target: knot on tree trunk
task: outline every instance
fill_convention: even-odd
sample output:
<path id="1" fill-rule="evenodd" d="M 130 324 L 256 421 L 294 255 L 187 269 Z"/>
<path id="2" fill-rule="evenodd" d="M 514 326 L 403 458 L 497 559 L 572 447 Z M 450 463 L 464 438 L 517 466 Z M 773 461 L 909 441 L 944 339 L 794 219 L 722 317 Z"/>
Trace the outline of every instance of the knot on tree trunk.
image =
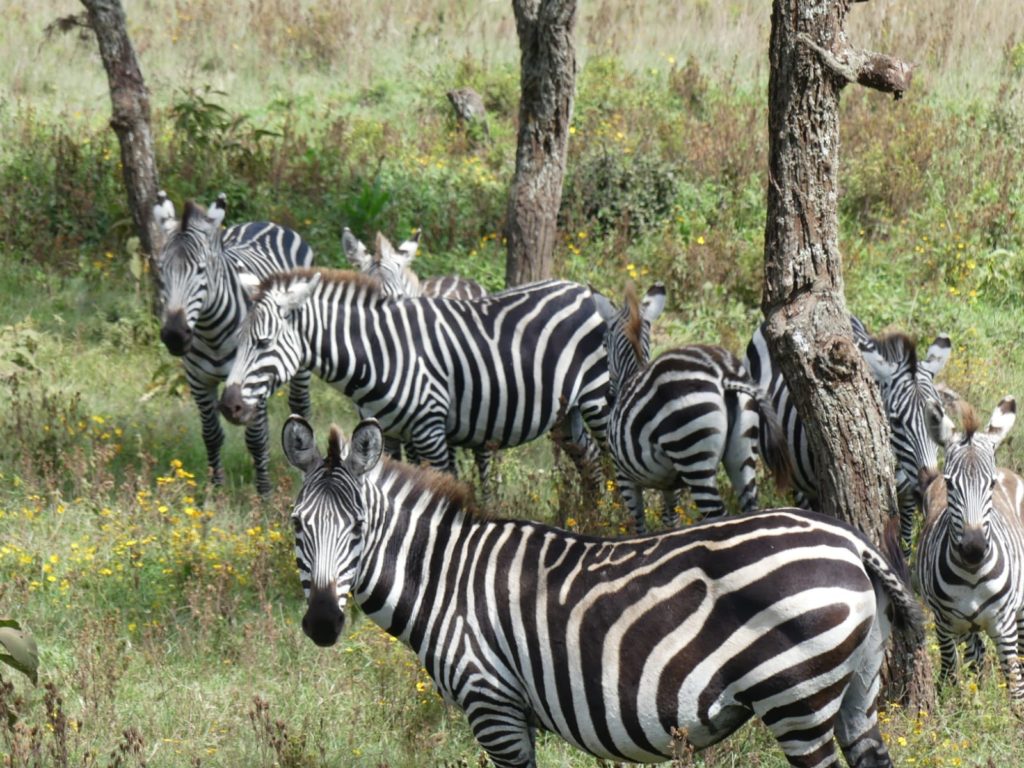
<path id="1" fill-rule="evenodd" d="M 825 381 L 838 382 L 852 381 L 857 374 L 860 358 L 860 354 L 851 340 L 840 336 L 835 336 L 828 341 L 822 353 L 815 357 L 815 369 L 818 375 Z"/>

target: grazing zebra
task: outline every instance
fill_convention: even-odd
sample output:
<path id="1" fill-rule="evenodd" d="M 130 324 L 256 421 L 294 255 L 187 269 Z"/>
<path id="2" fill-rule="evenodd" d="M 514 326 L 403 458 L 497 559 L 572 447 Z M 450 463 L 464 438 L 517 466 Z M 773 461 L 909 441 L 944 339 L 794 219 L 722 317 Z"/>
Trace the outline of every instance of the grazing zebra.
<path id="1" fill-rule="evenodd" d="M 348 446 L 333 427 L 325 459 L 319 454 L 310 424 L 295 415 L 286 424 L 281 437 L 287 458 L 305 474 L 292 515 L 296 538 L 296 559 L 307 602 L 302 629 L 318 646 L 331 646 L 341 634 L 349 593 L 367 616 L 414 650 L 444 698 L 464 710 L 475 737 L 497 768 L 535 768 L 535 730 L 551 730 L 578 747 L 606 760 L 655 762 L 681 755 L 684 738 L 696 749 L 721 741 L 756 714 L 773 733 L 792 766 L 837 766 L 834 735 L 850 766 L 892 766 L 875 719 L 879 672 L 891 619 L 919 645 L 922 638 L 917 602 L 893 569 L 863 535 L 836 519 L 794 508 L 712 519 L 686 528 L 648 536 L 613 539 L 583 536 L 525 520 L 493 520 L 473 513 L 463 484 L 429 469 L 381 460 L 382 434 L 375 421 L 362 421 Z M 902 561 L 893 529 L 890 550 Z"/>
<path id="2" fill-rule="evenodd" d="M 938 336 L 929 348 L 924 361 L 918 359 L 914 342 L 906 334 L 892 333 L 877 339 L 870 337 L 860 320 L 851 315 L 851 324 L 855 342 L 875 376 L 890 425 L 893 451 L 896 461 L 896 477 L 899 499 L 901 536 L 905 549 L 909 549 L 913 529 L 915 508 L 920 504 L 918 477 L 921 469 L 937 466 L 937 448 L 925 425 L 925 402 L 939 399 L 933 380 L 947 362 L 951 349 L 949 337 L 944 334 Z M 817 483 L 813 460 L 804 427 L 780 370 L 769 355 L 763 324 L 756 331 L 747 348 L 744 364 L 754 381 L 769 394 L 776 413 L 780 416 L 791 453 L 794 486 L 800 506 L 817 507 Z M 762 437 L 761 450 L 767 450 Z"/>
<path id="3" fill-rule="evenodd" d="M 1024 680 L 1018 655 L 1024 652 L 1024 525 L 1020 517 L 1019 490 L 1012 498 L 998 480 L 994 453 L 1017 419 L 1015 400 L 1006 396 L 994 410 L 989 424 L 983 432 L 972 408 L 962 407 L 963 433 L 956 433 L 937 400 L 928 404 L 928 425 L 936 441 L 946 447 L 943 480 L 933 480 L 925 493 L 927 518 L 919 539 L 915 573 L 921 594 L 935 615 L 936 633 L 941 653 L 941 677 L 955 679 L 957 668 L 957 644 L 967 638 L 972 656 L 979 663 L 983 654 L 982 631 L 993 640 L 1012 700 L 1017 707 L 1024 707 Z M 938 474 L 925 472 L 925 486 Z M 1021 482 L 1017 476 L 1007 488 Z M 932 487 L 945 486 L 936 492 Z"/>
<path id="4" fill-rule="evenodd" d="M 220 226 L 225 214 L 225 200 L 219 197 L 208 213 L 191 201 L 186 203 L 180 224 L 167 228 L 162 218 L 157 218 L 169 233 L 156 265 L 161 311 L 161 340 L 173 356 L 182 357 L 190 390 L 201 416 L 203 436 L 213 483 L 223 483 L 220 453 L 224 438 L 217 411 L 218 387 L 226 379 L 234 361 L 236 349 L 235 335 L 248 310 L 247 285 L 273 272 L 298 266 L 309 266 L 314 253 L 295 231 L 265 221 L 235 225 L 222 234 Z M 254 460 L 257 490 L 262 494 L 269 494 L 269 436 L 266 420 L 266 403 L 259 403 L 245 433 L 246 444 Z M 290 388 L 289 404 L 293 412 L 309 413 L 309 372 L 297 374 Z M 174 209 L 161 202 L 164 217 Z"/>
<path id="5" fill-rule="evenodd" d="M 457 276 L 444 276 L 428 278 L 421 281 L 410 266 L 418 249 L 420 233 L 419 229 L 409 240 L 401 243 L 396 250 L 387 238 L 378 232 L 374 255 L 370 254 L 363 243 L 346 227 L 343 231 L 342 239 L 343 249 L 350 263 L 363 273 L 375 277 L 380 281 L 382 295 L 391 298 L 416 297 L 421 296 L 469 300 L 484 298 L 486 290 L 475 281 Z"/>
<path id="6" fill-rule="evenodd" d="M 477 301 L 438 300 L 425 297 L 395 301 L 382 297 L 378 282 L 353 272 L 297 270 L 267 278 L 238 336 L 238 357 L 222 397 L 221 411 L 235 423 L 246 423 L 254 406 L 300 370 L 310 369 L 353 400 L 361 415 L 379 418 L 387 435 L 412 446 L 418 458 L 441 470 L 456 471 L 449 445 L 492 449 L 526 443 L 566 421 L 581 419 L 603 446 L 607 413 L 607 364 L 602 342 L 604 326 L 591 289 L 566 281 L 547 281 L 509 289 Z M 565 436 L 567 450 L 592 487 L 600 487 L 599 451 L 586 429 Z M 487 488 L 487 467 L 480 467 L 482 485 Z"/>
<path id="7" fill-rule="evenodd" d="M 689 487 L 702 517 L 723 514 L 725 509 L 717 484 L 717 469 L 723 463 L 745 513 L 757 509 L 756 461 L 761 420 L 768 434 L 765 458 L 780 484 L 786 486 L 791 470 L 784 434 L 764 392 L 758 389 L 739 360 L 721 346 L 689 345 L 665 352 L 648 365 L 648 328 L 664 308 L 665 288 L 659 283 L 647 292 L 642 307 L 631 284 L 627 289 L 624 306 L 619 311 L 602 303 L 601 310 L 607 324 L 606 340 L 612 404 L 608 425 L 608 445 L 615 464 L 619 491 L 639 534 L 645 531 L 643 488 L 661 489 L 664 503 L 662 521 L 667 528 L 679 522 L 675 511 L 681 486 Z"/>

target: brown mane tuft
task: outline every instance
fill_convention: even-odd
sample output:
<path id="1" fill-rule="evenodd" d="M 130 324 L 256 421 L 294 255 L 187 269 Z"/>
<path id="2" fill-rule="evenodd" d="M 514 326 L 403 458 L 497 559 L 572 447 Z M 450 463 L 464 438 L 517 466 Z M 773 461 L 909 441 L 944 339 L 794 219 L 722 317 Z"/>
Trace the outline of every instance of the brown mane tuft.
<path id="1" fill-rule="evenodd" d="M 916 374 L 918 362 L 916 350 L 916 342 L 907 333 L 897 331 L 885 334 L 875 340 L 877 348 L 884 358 L 891 363 L 898 364 L 905 361 L 909 367 L 911 373 Z"/>
<path id="2" fill-rule="evenodd" d="M 960 405 L 960 412 L 962 427 L 965 441 L 969 441 L 980 428 L 980 421 L 976 411 L 973 406 L 965 401 L 962 401 Z"/>
<path id="3" fill-rule="evenodd" d="M 336 425 L 332 424 L 329 435 L 327 457 L 326 461 L 328 468 L 332 470 L 340 465 L 342 461 L 342 448 L 344 441 L 341 429 Z"/>
<path id="4" fill-rule="evenodd" d="M 356 288 L 366 289 L 367 295 L 375 299 L 380 297 L 380 282 L 374 278 L 367 276 L 359 272 L 321 267 L 298 267 L 291 270 L 271 274 L 262 280 L 257 291 L 255 301 L 259 301 L 272 289 L 281 287 L 296 278 L 303 278 L 308 279 L 319 273 L 322 279 L 321 285 L 350 285 Z"/>
<path id="5" fill-rule="evenodd" d="M 454 476 L 425 465 L 413 466 L 384 456 L 385 465 L 390 471 L 401 475 L 413 488 L 413 495 L 424 491 L 444 497 L 456 508 L 478 519 L 485 519 L 489 516 L 476 506 L 472 487 Z"/>
<path id="6" fill-rule="evenodd" d="M 628 311 L 628 317 L 623 332 L 624 336 L 632 346 L 638 362 L 644 363 L 641 338 L 643 323 L 639 307 L 639 301 L 635 285 L 630 280 L 625 287 L 625 306 Z"/>

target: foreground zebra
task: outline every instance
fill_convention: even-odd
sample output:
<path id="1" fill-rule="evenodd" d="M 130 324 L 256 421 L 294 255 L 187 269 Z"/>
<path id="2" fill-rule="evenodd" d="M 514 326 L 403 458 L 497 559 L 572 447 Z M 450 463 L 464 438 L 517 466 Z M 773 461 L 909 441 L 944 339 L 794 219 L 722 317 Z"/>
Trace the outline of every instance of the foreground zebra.
<path id="1" fill-rule="evenodd" d="M 535 729 L 549 729 L 580 748 L 605 759 L 656 762 L 674 757 L 684 737 L 697 749 L 721 741 L 756 714 L 772 731 L 792 766 L 837 766 L 834 735 L 850 766 L 892 766 L 875 719 L 879 673 L 893 608 L 898 626 L 921 640 L 917 603 L 894 571 L 861 534 L 832 518 L 793 509 L 718 519 L 654 536 L 608 539 L 578 535 L 524 520 L 488 520 L 467 508 L 467 490 L 457 481 L 427 469 L 381 460 L 382 434 L 375 421 L 361 422 L 347 447 L 334 427 L 323 459 L 307 421 L 293 415 L 282 430 L 285 454 L 305 475 L 293 512 L 298 570 L 308 601 L 302 629 L 318 645 L 331 646 L 341 634 L 349 592 L 368 617 L 413 648 L 443 697 L 464 710 L 475 737 L 498 768 L 533 768 Z"/>
<path id="2" fill-rule="evenodd" d="M 346 227 L 343 231 L 342 240 L 343 249 L 350 263 L 362 272 L 381 281 L 381 293 L 390 298 L 412 298 L 420 296 L 469 300 L 479 299 L 486 295 L 486 290 L 474 280 L 453 275 L 427 278 L 422 282 L 410 266 L 418 250 L 420 230 L 413 237 L 394 248 L 386 237 L 378 233 L 375 244 L 375 252 L 371 255 L 361 241 Z"/>
<path id="3" fill-rule="evenodd" d="M 980 633 L 989 634 L 996 646 L 1000 667 L 1007 680 L 1011 698 L 1018 707 L 1024 705 L 1024 689 L 1019 654 L 1024 653 L 1024 527 L 1020 510 L 1021 479 L 1007 470 L 996 471 L 994 453 L 1016 420 L 1015 399 L 1007 396 L 997 406 L 985 431 L 980 430 L 977 417 L 971 408 L 962 406 L 963 432 L 956 434 L 937 402 L 930 403 L 928 424 L 937 442 L 946 446 L 944 480 L 935 479 L 926 495 L 928 516 L 919 540 L 915 572 L 921 593 L 935 614 L 936 633 L 940 648 L 942 677 L 954 678 L 957 670 L 957 644 L 967 638 L 973 660 L 980 662 L 984 651 Z M 928 474 L 926 482 L 938 477 Z"/>
<path id="4" fill-rule="evenodd" d="M 518 287 L 474 301 L 415 299 L 392 301 L 381 295 L 377 281 L 352 272 L 299 270 L 267 278 L 238 337 L 238 357 L 222 397 L 221 410 L 235 423 L 246 423 L 255 406 L 298 371 L 310 369 L 351 398 L 361 414 L 379 419 L 386 434 L 412 446 L 418 458 L 438 469 L 456 471 L 449 445 L 491 449 L 523 444 L 567 421 L 582 420 L 602 445 L 605 437 L 607 367 L 603 344 L 603 324 L 590 289 L 571 282 L 549 281 Z M 599 486 L 598 449 L 585 428 L 562 437 L 591 488 Z M 481 484 L 487 488 L 487 466 L 481 466 Z"/>
<path id="5" fill-rule="evenodd" d="M 717 469 L 723 463 L 745 513 L 757 509 L 756 455 L 760 426 L 767 432 L 765 457 L 780 486 L 786 487 L 791 470 L 785 438 L 772 407 L 736 357 L 721 347 L 690 345 L 667 351 L 648 364 L 649 351 L 648 328 L 664 308 L 664 287 L 658 283 L 646 294 L 642 307 L 632 286 L 627 289 L 624 305 L 617 311 L 609 305 L 599 305 L 607 325 L 606 340 L 612 404 L 608 427 L 608 447 L 614 461 L 619 491 L 639 534 L 645 531 L 643 488 L 658 488 L 663 496 L 662 522 L 667 528 L 679 522 L 675 511 L 681 486 L 689 487 L 702 517 L 724 514 L 725 507 L 717 485 Z"/>
<path id="6" fill-rule="evenodd" d="M 871 338 L 859 319 L 851 315 L 851 324 L 855 341 L 876 379 L 891 430 L 891 441 L 896 463 L 896 477 L 899 499 L 901 536 L 905 549 L 909 549 L 913 530 L 915 509 L 920 503 L 918 479 L 921 469 L 934 469 L 937 465 L 937 447 L 925 424 L 925 405 L 929 400 L 941 401 L 933 379 L 944 367 L 950 355 L 951 343 L 947 335 L 941 334 L 933 341 L 923 362 L 918 359 L 914 342 L 904 333 L 891 333 L 877 339 Z M 816 507 L 818 492 L 813 460 L 804 427 L 781 373 L 769 354 L 762 324 L 755 332 L 747 348 L 744 364 L 754 381 L 769 394 L 776 413 L 780 416 L 791 453 L 794 486 L 801 506 Z M 761 447 L 764 452 L 768 448 L 762 439 Z"/>
<path id="7" fill-rule="evenodd" d="M 247 312 L 249 285 L 276 271 L 312 264 L 313 252 L 295 231 L 265 221 L 236 225 L 222 233 L 221 224 L 225 214 L 225 201 L 219 197 L 208 213 L 191 201 L 186 203 L 180 223 L 174 223 L 173 208 L 165 198 L 158 202 L 157 220 L 169 235 L 157 261 L 157 275 L 161 313 L 161 340 L 171 354 L 182 358 L 189 387 L 200 414 L 210 473 L 215 485 L 224 482 L 220 454 L 224 438 L 217 411 L 218 386 L 226 379 L 234 361 L 236 349 L 235 335 Z M 253 417 L 246 429 L 245 440 L 254 462 L 256 486 L 261 495 L 269 493 L 269 442 L 265 401 L 255 405 Z M 296 375 L 290 389 L 289 403 L 293 412 L 309 413 L 309 372 Z"/>

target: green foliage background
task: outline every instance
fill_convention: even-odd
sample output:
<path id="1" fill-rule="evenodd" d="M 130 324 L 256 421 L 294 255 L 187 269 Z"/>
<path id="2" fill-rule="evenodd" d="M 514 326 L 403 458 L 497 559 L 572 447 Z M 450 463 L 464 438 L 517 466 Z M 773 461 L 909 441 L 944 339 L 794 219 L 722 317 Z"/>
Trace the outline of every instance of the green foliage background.
<path id="1" fill-rule="evenodd" d="M 17 618 L 39 642 L 41 688 L 1 672 L 0 705 L 19 719 L 0 733 L 6 765 L 165 766 L 476 765 L 479 754 L 460 714 L 444 709 L 412 654 L 358 617 L 336 649 L 317 650 L 299 632 L 301 605 L 286 517 L 297 483 L 275 444 L 271 463 L 278 488 L 268 502 L 257 500 L 241 433 L 229 428 L 226 488 L 209 493 L 198 420 L 176 362 L 161 348 L 148 306 L 148 277 L 133 272 L 130 231 L 102 69 L 90 36 L 42 32 L 54 18 L 80 10 L 73 2 L 48 1 L 12 7 L 0 36 L 0 59 L 9 75 L 0 92 L 0 497 L 0 617 Z M 268 218 L 296 228 L 313 244 L 320 264 L 343 265 L 338 233 L 347 224 L 367 243 L 379 228 L 394 240 L 422 227 L 419 274 L 459 273 L 498 289 L 504 274 L 503 222 L 514 157 L 519 72 L 511 9 L 495 3 L 152 0 L 128 6 L 130 27 L 152 95 L 160 180 L 176 204 L 228 192 L 231 222 Z M 557 253 L 557 274 L 618 294 L 625 280 L 667 282 L 670 306 L 654 337 L 658 349 L 689 342 L 719 343 L 740 354 L 759 318 L 765 188 L 767 7 L 756 1 L 662 5 L 605 1 L 580 4 L 578 90 Z M 854 6 L 849 35 L 859 44 L 904 55 L 919 64 L 912 90 L 901 103 L 850 88 L 843 97 L 841 235 L 849 306 L 875 331 L 900 328 L 926 341 L 947 331 L 955 345 L 943 380 L 985 412 L 1024 379 L 1024 182 L 1019 168 L 1024 142 L 1024 10 L 1008 0 L 966 7 L 947 0 L 929 4 L 874 3 Z M 998 675 L 991 671 L 944 692 L 939 710 L 917 717 L 889 709 L 883 725 L 899 765 L 1017 765 L 1018 726 L 1011 718 Z M 496 510 L 615 534 L 624 520 L 610 493 L 597 509 L 581 509 L 547 440 L 505 456 Z M 723 745 L 679 764 L 776 766 L 784 763 L 762 728 L 750 727 Z M 468 84 L 484 95 L 491 140 L 457 130 L 444 92 Z M 314 392 L 318 427 L 353 422 L 343 398 L 319 385 Z M 541 764 L 587 766 L 596 762 L 554 738 L 541 739 Z M 1001 448 L 1003 465 L 1024 470 L 1018 439 Z M 271 424 L 283 422 L 286 403 L 275 398 Z M 786 503 L 765 483 L 766 503 Z"/>

